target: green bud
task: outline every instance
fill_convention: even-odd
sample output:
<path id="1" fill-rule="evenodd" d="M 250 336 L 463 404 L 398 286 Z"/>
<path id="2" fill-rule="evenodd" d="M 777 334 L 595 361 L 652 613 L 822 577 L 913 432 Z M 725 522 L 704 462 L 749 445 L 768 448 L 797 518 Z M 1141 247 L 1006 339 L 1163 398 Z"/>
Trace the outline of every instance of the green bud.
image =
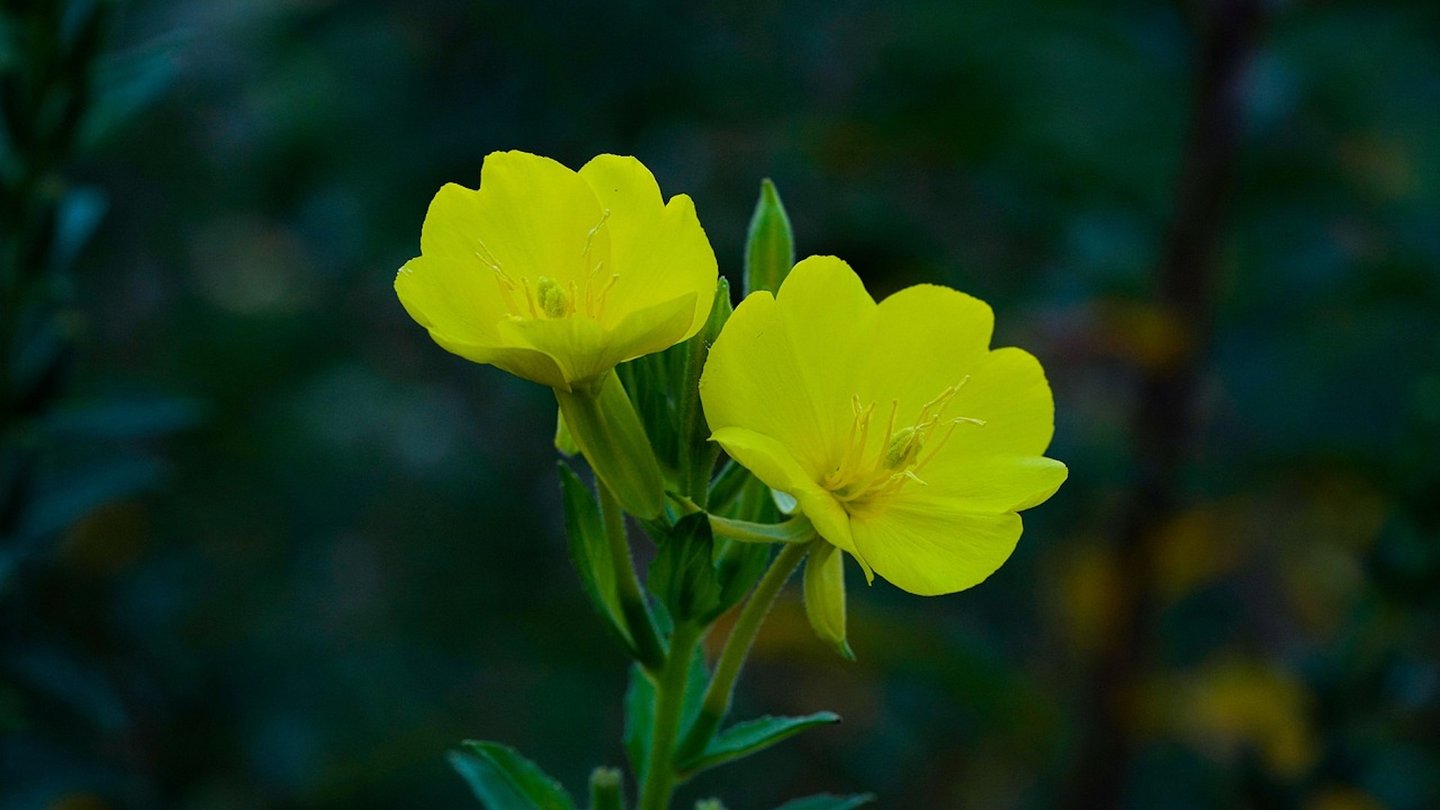
<path id="1" fill-rule="evenodd" d="M 615 768 L 602 767 L 592 770 L 590 781 L 591 800 L 589 810 L 624 810 L 624 801 L 622 791 L 623 777 L 621 771 Z"/>
<path id="2" fill-rule="evenodd" d="M 822 539 L 814 541 L 803 575 L 803 590 L 806 613 L 812 627 L 819 638 L 833 645 L 842 657 L 848 660 L 855 660 L 846 638 L 846 599 L 843 568 L 844 554 L 838 548 Z"/>
<path id="3" fill-rule="evenodd" d="M 745 254 L 745 294 L 761 290 L 776 292 L 795 263 L 794 239 L 789 219 L 773 182 L 766 178 L 762 182 L 760 195 L 749 225 Z"/>

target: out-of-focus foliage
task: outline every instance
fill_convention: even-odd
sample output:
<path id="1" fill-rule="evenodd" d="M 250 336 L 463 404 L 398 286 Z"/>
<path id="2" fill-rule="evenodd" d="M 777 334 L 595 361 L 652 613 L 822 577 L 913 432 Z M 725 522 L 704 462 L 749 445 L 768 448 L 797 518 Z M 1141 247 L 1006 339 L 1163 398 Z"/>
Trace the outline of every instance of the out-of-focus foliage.
<path id="1" fill-rule="evenodd" d="M 1175 356 L 1177 329 L 1149 302 L 1173 201 L 1197 56 L 1189 4 L 1019 2 L 541 2 L 137 0 L 118 5 L 70 189 L 75 230 L 106 205 L 93 245 L 74 254 L 73 300 L 84 318 L 70 390 L 95 408 L 57 414 L 66 429 L 147 432 L 175 417 L 129 398 L 176 394 L 204 404 L 201 427 L 168 440 L 165 486 L 63 516 L 57 543 L 0 605 L 5 650 L 37 650 L 7 662 L 0 684 L 0 807 L 466 807 L 474 801 L 442 757 L 461 738 L 505 739 L 579 795 L 597 758 L 618 765 L 625 663 L 571 573 L 549 447 L 556 423 L 549 392 L 438 353 L 393 300 L 392 272 L 413 254 L 429 195 L 447 180 L 475 186 L 483 154 L 518 147 L 578 164 L 601 150 L 640 155 L 666 189 L 689 193 L 733 287 L 760 177 L 776 180 L 795 230 L 797 254 L 836 253 L 863 270 L 874 294 L 929 280 L 971 291 L 1003 311 L 996 343 L 1030 347 L 1051 374 L 1059 420 L 1052 454 L 1070 465 L 1070 483 L 1028 520 L 1016 557 L 976 590 L 926 601 L 851 579 L 849 634 L 859 662 L 843 665 L 812 634 L 793 591 L 763 631 L 738 706 L 740 717 L 833 709 L 846 719 L 756 757 L 767 779 L 702 774 L 681 795 L 759 808 L 820 790 L 875 791 L 885 807 L 1045 807 L 1057 800 L 1082 739 L 1083 680 L 1120 579 L 1110 540 L 1135 478 L 1131 441 L 1137 374 Z M 1275 3 L 1243 83 L 1244 120 L 1213 340 L 1200 390 L 1203 433 L 1184 477 L 1183 509 L 1153 541 L 1156 603 L 1133 718 L 1141 744 L 1126 777 L 1134 806 L 1430 807 L 1440 783 L 1440 155 L 1440 13 L 1432 3 Z M 0 66 L 20 59 L 7 28 Z M 83 488 L 79 468 L 54 480 Z"/>

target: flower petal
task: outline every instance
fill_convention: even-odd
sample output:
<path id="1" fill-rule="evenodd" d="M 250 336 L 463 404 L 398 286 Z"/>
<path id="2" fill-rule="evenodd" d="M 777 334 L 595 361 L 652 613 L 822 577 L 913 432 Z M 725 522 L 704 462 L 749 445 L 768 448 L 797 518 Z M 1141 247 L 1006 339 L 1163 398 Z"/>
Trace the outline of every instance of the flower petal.
<path id="1" fill-rule="evenodd" d="M 994 322 L 992 308 L 978 299 L 949 288 L 932 285 L 917 285 L 902 290 L 881 301 L 872 324 L 872 334 L 863 347 L 860 397 L 866 402 L 878 402 L 882 411 L 892 399 L 899 402 L 898 425 L 912 424 L 923 406 L 947 388 L 958 384 L 987 353 Z"/>
<path id="2" fill-rule="evenodd" d="M 1025 455 L 994 455 L 970 457 L 963 453 L 946 454 L 942 453 L 920 471 L 919 475 L 927 484 L 910 483 L 897 497 L 916 508 L 928 507 L 978 513 L 996 513 L 1022 511 L 1042 503 L 1055 493 L 1068 476 L 1068 470 L 1063 463 L 1046 457 Z M 971 426 L 960 426 L 963 431 Z"/>
<path id="3" fill-rule="evenodd" d="M 474 241 L 474 228 L 478 210 L 478 192 L 448 183 L 435 195 L 428 209 L 422 232 L 422 256 L 411 260 L 399 271 L 395 280 L 396 292 L 407 312 L 421 325 L 464 342 L 485 345 L 497 342 L 494 324 L 508 313 L 493 271 L 478 258 Z"/>
<path id="4" fill-rule="evenodd" d="M 783 444 L 770 437 L 747 429 L 728 427 L 715 431 L 711 438 L 720 444 L 730 456 L 753 473 L 768 486 L 791 495 L 822 537 L 834 545 L 853 554 L 857 552 L 851 535 L 849 516 L 830 494 L 817 485 Z"/>
<path id="5" fill-rule="evenodd" d="M 667 205 L 651 172 L 636 158 L 601 154 L 585 165 L 579 173 L 607 211 L 605 230 L 609 232 L 610 260 L 600 271 L 601 276 L 618 276 L 607 300 L 605 319 L 607 327 L 627 314 L 684 295 L 694 294 L 692 319 L 680 339 L 688 338 L 698 331 L 709 313 L 719 272 L 712 248 L 698 220 L 692 199 L 685 195 L 674 196 Z"/>
<path id="6" fill-rule="evenodd" d="M 609 332 L 597 322 L 587 318 L 542 319 L 534 320 L 508 319 L 499 324 L 498 331 L 507 344 L 531 348 L 549 356 L 562 370 L 567 384 L 594 378 L 618 364 L 642 355 L 662 350 L 678 342 L 689 323 L 694 308 L 692 296 L 686 295 L 631 313 Z"/>
<path id="7" fill-rule="evenodd" d="M 834 463 L 854 419 L 850 401 L 855 391 L 854 358 L 876 307 L 857 276 L 845 263 L 833 257 L 810 257 L 795 266 L 775 298 L 764 292 L 749 295 L 731 316 L 709 354 L 700 388 L 706 416 L 713 431 L 736 424 L 768 436 L 778 437 L 812 481 L 819 481 Z"/>
<path id="8" fill-rule="evenodd" d="M 476 208 L 466 221 L 468 239 L 460 243 L 498 261 L 501 271 L 517 282 L 527 277 L 533 285 L 543 275 L 565 284 L 573 281 L 582 285 L 597 262 L 609 257 L 609 237 L 605 228 L 597 228 L 602 222 L 602 206 L 589 186 L 576 172 L 551 159 L 517 151 L 491 153 L 484 159 Z M 428 255 L 431 248 L 422 232 L 422 252 Z M 432 242 L 440 242 L 441 234 L 432 234 Z"/>
<path id="9" fill-rule="evenodd" d="M 607 334 L 606 362 L 611 366 L 648 354 L 662 351 L 688 338 L 693 331 L 691 321 L 696 308 L 695 293 L 688 292 L 630 313 Z"/>
<path id="10" fill-rule="evenodd" d="M 482 345 L 467 343 L 430 329 L 431 338 L 444 349 L 473 362 L 493 365 L 507 372 L 552 388 L 560 388 L 568 390 L 569 386 L 561 369 L 551 357 L 540 351 L 523 347 Z"/>
<path id="11" fill-rule="evenodd" d="M 931 503 L 922 505 L 897 501 L 888 508 L 869 518 L 852 520 L 851 527 L 856 547 L 876 573 L 902 589 L 918 595 L 937 595 L 957 592 L 978 584 L 996 570 L 1012 553 L 1022 530 L 1021 518 L 1014 513 L 982 514 L 944 510 Z"/>
<path id="12" fill-rule="evenodd" d="M 1054 406 L 1051 390 L 1038 360 L 1026 351 L 1016 348 L 1001 348 L 988 353 L 974 367 L 970 377 L 945 411 L 946 417 L 957 416 L 985 420 L 985 425 L 959 425 L 945 449 L 945 453 L 960 453 L 973 458 L 992 454 L 1015 455 L 1041 455 L 1049 445 L 1054 431 Z"/>

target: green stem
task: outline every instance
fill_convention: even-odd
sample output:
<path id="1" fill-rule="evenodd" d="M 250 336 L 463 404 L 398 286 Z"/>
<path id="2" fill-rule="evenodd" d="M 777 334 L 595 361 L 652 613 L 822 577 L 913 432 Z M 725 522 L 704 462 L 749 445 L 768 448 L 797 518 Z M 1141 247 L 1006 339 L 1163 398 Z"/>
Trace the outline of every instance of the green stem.
<path id="1" fill-rule="evenodd" d="M 689 622 L 681 622 L 675 627 L 664 668 L 656 682 L 655 722 L 645 779 L 640 792 L 638 810 L 667 810 L 676 783 L 675 761 L 676 745 L 684 702 L 684 695 L 690 662 L 695 646 L 701 635 L 701 629 Z"/>
<path id="2" fill-rule="evenodd" d="M 729 710 L 736 682 L 760 628 L 783 587 L 810 549 L 807 543 L 784 545 L 743 608 L 721 652 L 699 713 L 679 749 L 679 759 L 683 761 L 699 755 L 710 741 Z"/>
<path id="3" fill-rule="evenodd" d="M 650 672 L 657 672 L 664 665 L 665 659 L 648 605 L 641 588 L 632 557 L 621 507 L 614 494 L 606 484 L 597 478 L 597 486 L 607 542 L 615 572 L 621 610 L 633 642 L 637 659 Z"/>
<path id="4" fill-rule="evenodd" d="M 714 536 L 749 543 L 766 543 L 807 544 L 816 536 L 811 522 L 801 513 L 780 523 L 769 524 L 731 519 L 712 514 L 708 519 Z"/>

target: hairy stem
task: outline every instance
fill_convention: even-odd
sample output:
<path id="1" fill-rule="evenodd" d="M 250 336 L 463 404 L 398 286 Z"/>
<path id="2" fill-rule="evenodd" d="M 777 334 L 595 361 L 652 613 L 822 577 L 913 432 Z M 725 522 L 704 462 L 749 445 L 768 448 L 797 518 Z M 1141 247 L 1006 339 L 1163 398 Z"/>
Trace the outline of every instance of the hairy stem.
<path id="1" fill-rule="evenodd" d="M 801 543 L 784 545 L 743 608 L 720 654 L 700 711 L 680 748 L 681 761 L 698 755 L 709 742 L 730 708 L 734 687 L 755 639 L 777 596 L 808 551 L 809 545 Z"/>
<path id="2" fill-rule="evenodd" d="M 689 622 L 680 622 L 674 631 L 664 667 L 656 683 L 655 722 L 645 779 L 640 791 L 639 810 L 667 810 L 676 782 L 675 762 L 676 746 L 683 707 L 688 670 L 695 646 L 702 634 L 701 629 Z"/>

